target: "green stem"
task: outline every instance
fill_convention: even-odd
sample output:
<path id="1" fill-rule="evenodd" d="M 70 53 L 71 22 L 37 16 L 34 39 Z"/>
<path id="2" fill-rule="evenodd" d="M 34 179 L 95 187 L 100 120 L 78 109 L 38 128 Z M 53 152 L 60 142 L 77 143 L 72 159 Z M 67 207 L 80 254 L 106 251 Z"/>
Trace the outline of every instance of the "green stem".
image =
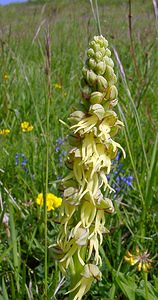
<path id="1" fill-rule="evenodd" d="M 48 261 L 48 255 L 47 251 L 48 247 L 47 232 L 47 205 L 46 198 L 48 190 L 48 174 L 47 176 L 48 172 L 47 155 L 47 150 L 46 152 L 46 172 L 45 187 L 44 204 L 44 232 L 45 248 L 45 256 L 44 271 L 45 275 L 44 279 L 45 291 L 45 299 L 47 299 L 48 282 L 48 269 L 47 265 Z M 47 149 L 47 145 L 46 148 Z"/>
<path id="2" fill-rule="evenodd" d="M 44 204 L 45 202 L 44 209 L 44 223 L 45 227 L 44 231 L 45 241 L 45 263 L 44 267 L 45 273 L 45 299 L 47 299 L 48 287 L 48 247 L 47 226 L 47 203 L 46 199 L 48 191 L 48 183 L 49 165 L 49 136 L 48 138 L 49 132 L 49 109 L 50 103 L 49 99 L 46 99 L 46 158 L 45 175 L 45 199 Z"/>
<path id="3" fill-rule="evenodd" d="M 89 0 L 90 2 L 93 15 L 94 19 L 96 23 L 97 30 L 99 35 L 101 35 L 101 31 L 100 20 L 99 15 L 98 4 L 97 0 L 95 0 L 95 8 L 94 10 L 93 0 Z"/>
<path id="4" fill-rule="evenodd" d="M 46 111 L 46 131 L 45 136 L 46 150 L 45 169 L 45 182 L 44 201 L 44 223 L 45 227 L 44 231 L 45 241 L 45 260 L 44 267 L 45 277 L 44 281 L 45 289 L 45 299 L 48 299 L 48 253 L 48 249 L 47 224 L 47 203 L 46 199 L 48 191 L 48 184 L 49 164 L 49 119 L 50 111 L 51 91 L 51 48 L 50 41 L 49 28 L 48 28 L 45 40 L 46 60 L 46 66 L 47 82 L 48 96 L 46 99 L 45 105 Z"/>
<path id="5" fill-rule="evenodd" d="M 14 265 L 15 279 L 17 287 L 18 293 L 20 289 L 19 282 L 19 272 L 20 260 L 18 259 L 19 257 L 17 246 L 17 238 L 15 226 L 14 215 L 14 211 L 13 207 L 11 203 L 9 203 L 9 208 L 10 222 L 11 238 L 12 245 L 13 249 L 13 259 Z"/>
<path id="6" fill-rule="evenodd" d="M 148 300 L 149 300 L 149 296 L 148 287 L 147 285 L 148 279 L 147 280 L 148 274 L 144 272 L 143 273 L 144 280 L 145 294 L 145 299 Z"/>

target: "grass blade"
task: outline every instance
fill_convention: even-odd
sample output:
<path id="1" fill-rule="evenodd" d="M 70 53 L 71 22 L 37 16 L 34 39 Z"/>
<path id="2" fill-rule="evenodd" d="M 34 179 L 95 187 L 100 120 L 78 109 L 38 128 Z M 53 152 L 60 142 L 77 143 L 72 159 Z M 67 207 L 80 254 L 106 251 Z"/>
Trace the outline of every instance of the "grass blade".
<path id="1" fill-rule="evenodd" d="M 2 278 L 2 284 L 3 298 L 1 299 L 5 300 L 9 300 L 6 286 L 4 280 L 4 278 Z"/>
<path id="2" fill-rule="evenodd" d="M 149 165 L 148 163 L 147 156 L 144 143 L 142 130 L 139 115 L 136 106 L 131 95 L 131 93 L 128 86 L 125 73 L 123 67 L 122 63 L 121 62 L 117 52 L 115 48 L 113 48 L 114 52 L 119 68 L 121 77 L 127 94 L 131 104 L 131 108 L 133 109 L 134 116 L 136 123 L 137 128 L 141 142 L 143 152 L 146 165 L 147 169 L 149 169 Z"/>
<path id="3" fill-rule="evenodd" d="M 15 226 L 14 215 L 14 211 L 13 207 L 11 203 L 9 203 L 9 207 L 10 223 L 11 238 L 13 249 L 13 259 L 15 275 L 15 279 L 18 292 L 19 292 L 20 288 L 19 281 L 19 267 L 20 265 L 19 260 L 19 256 L 17 244 L 17 238 Z"/>
<path id="4" fill-rule="evenodd" d="M 158 152 L 158 135 L 157 133 L 156 137 L 151 158 L 151 162 L 150 165 L 146 182 L 146 189 L 145 198 L 146 206 L 148 207 L 150 206 L 153 192 L 153 188 L 151 188 L 153 185 L 154 179 L 156 175 L 157 160 Z M 150 197 L 149 195 L 150 193 Z"/>

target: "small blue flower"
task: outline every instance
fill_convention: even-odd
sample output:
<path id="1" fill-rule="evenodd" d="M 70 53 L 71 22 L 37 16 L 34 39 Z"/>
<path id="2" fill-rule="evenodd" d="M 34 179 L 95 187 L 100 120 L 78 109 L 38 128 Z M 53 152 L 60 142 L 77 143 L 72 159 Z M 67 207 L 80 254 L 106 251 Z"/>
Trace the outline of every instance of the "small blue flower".
<path id="1" fill-rule="evenodd" d="M 25 159 L 21 162 L 21 166 L 25 166 L 27 162 L 27 160 Z"/>
<path id="2" fill-rule="evenodd" d="M 118 168 L 122 168 L 123 164 L 119 164 L 118 167 Z"/>
<path id="3" fill-rule="evenodd" d="M 25 173 L 27 173 L 29 171 L 27 167 L 26 168 L 27 160 L 25 157 L 25 154 L 23 153 L 16 153 L 15 158 L 15 165 L 18 166 L 20 165 Z"/>
<path id="4" fill-rule="evenodd" d="M 117 184 L 120 184 L 121 179 L 120 176 L 117 176 L 116 179 Z"/>
<path id="5" fill-rule="evenodd" d="M 125 178 L 124 176 L 124 181 L 127 185 L 128 186 L 132 186 L 133 176 L 129 176 Z"/>
<path id="6" fill-rule="evenodd" d="M 61 153 L 64 157 L 65 155 L 66 157 L 67 153 L 66 151 L 62 151 Z"/>
<path id="7" fill-rule="evenodd" d="M 116 193 L 120 192 L 121 188 L 117 187 L 115 187 L 115 189 Z"/>
<path id="8" fill-rule="evenodd" d="M 23 167 L 24 172 L 27 173 L 29 172 L 27 171 L 29 171 L 27 167 Z"/>
<path id="9" fill-rule="evenodd" d="M 60 147 L 56 147 L 55 149 L 57 153 L 58 152 L 60 151 Z"/>
<path id="10" fill-rule="evenodd" d="M 133 176 L 129 175 L 130 176 L 125 176 L 125 171 L 121 169 L 123 165 L 120 163 L 119 162 L 120 157 L 121 153 L 119 151 L 113 161 L 113 170 L 114 170 L 113 174 L 115 175 L 114 178 L 114 182 L 112 182 L 112 187 L 115 191 L 115 195 L 114 197 L 122 190 L 126 190 L 128 186 L 129 187 L 132 187 L 133 180 Z M 108 180 L 113 179 L 113 177 L 111 178 L 110 174 L 109 176 L 108 174 L 107 177 Z"/>
<path id="11" fill-rule="evenodd" d="M 64 140 L 60 137 L 56 140 L 56 144 L 61 145 L 63 145 L 64 144 Z"/>
<path id="12" fill-rule="evenodd" d="M 118 152 L 115 158 L 115 161 L 118 161 L 120 157 L 120 152 Z"/>

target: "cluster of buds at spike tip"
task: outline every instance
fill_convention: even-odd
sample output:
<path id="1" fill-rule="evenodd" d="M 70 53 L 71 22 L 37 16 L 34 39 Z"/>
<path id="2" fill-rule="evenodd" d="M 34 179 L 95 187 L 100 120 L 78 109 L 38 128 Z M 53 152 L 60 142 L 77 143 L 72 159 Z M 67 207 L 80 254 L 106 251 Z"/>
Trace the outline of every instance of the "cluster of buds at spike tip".
<path id="1" fill-rule="evenodd" d="M 70 299 L 79 300 L 89 289 L 94 279 L 101 280 L 101 274 L 99 267 L 102 263 L 99 248 L 103 240 L 103 235 L 109 232 L 105 225 L 106 214 L 112 214 L 114 211 L 112 200 L 104 196 L 106 191 L 110 193 L 114 191 L 108 183 L 107 176 L 110 173 L 112 161 L 116 156 L 119 147 L 125 156 L 123 148 L 113 138 L 117 133 L 119 129 L 123 126 L 122 122 L 118 120 L 117 114 L 112 110 L 117 103 L 118 92 L 115 86 L 117 79 L 113 69 L 114 64 L 111 58 L 111 52 L 108 48 L 108 41 L 102 36 L 95 36 L 89 45 L 86 62 L 83 68 L 83 78 L 81 79 L 82 93 L 82 99 L 81 108 L 71 113 L 69 119 L 71 125 L 70 129 L 71 131 L 69 141 L 71 148 L 68 154 L 66 164 L 69 170 L 68 175 L 62 180 L 63 196 L 63 201 L 61 213 L 61 226 L 55 250 L 59 260 L 59 265 L 61 270 L 65 275 L 69 268 L 70 273 L 73 278 L 73 282 L 70 291 Z"/>
<path id="2" fill-rule="evenodd" d="M 91 104 L 100 104 L 106 109 L 111 108 L 117 104 L 117 99 L 118 93 L 117 89 L 115 85 L 117 81 L 117 78 L 115 74 L 113 69 L 114 65 L 113 61 L 111 58 L 111 52 L 108 48 L 108 41 L 101 36 L 96 36 L 92 42 L 91 40 L 90 47 L 87 52 L 88 57 L 85 65 L 82 70 L 83 78 L 81 83 L 82 87 L 82 92 L 83 98 Z"/>

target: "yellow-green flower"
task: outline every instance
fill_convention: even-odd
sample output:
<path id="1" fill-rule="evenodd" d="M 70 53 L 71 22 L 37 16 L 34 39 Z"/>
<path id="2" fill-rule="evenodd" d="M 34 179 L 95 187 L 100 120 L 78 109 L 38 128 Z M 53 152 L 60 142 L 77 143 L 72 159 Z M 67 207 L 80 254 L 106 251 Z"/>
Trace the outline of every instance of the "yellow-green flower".
<path id="1" fill-rule="evenodd" d="M 29 132 L 33 130 L 33 126 L 28 122 L 25 121 L 21 123 L 21 128 L 23 132 Z"/>
<path id="2" fill-rule="evenodd" d="M 0 135 L 8 135 L 10 133 L 10 129 L 0 129 Z"/>
<path id="3" fill-rule="evenodd" d="M 54 83 L 53 86 L 55 89 L 62 89 L 62 85 L 59 83 Z"/>
<path id="4" fill-rule="evenodd" d="M 142 271 L 147 272 L 148 272 L 148 269 L 152 268 L 151 264 L 153 261 L 153 260 L 148 258 L 150 254 L 146 251 L 144 252 L 140 252 L 140 250 L 137 246 L 136 251 L 136 255 L 134 255 L 130 252 L 128 250 L 127 255 L 128 256 L 124 256 L 125 261 L 126 261 L 132 266 L 136 264 L 137 264 L 137 267 L 138 271 L 144 270 Z"/>
<path id="5" fill-rule="evenodd" d="M 91 286 L 93 281 L 96 280 L 100 281 L 102 277 L 102 275 L 97 266 L 93 264 L 86 264 L 83 269 L 82 276 L 80 280 L 79 280 L 74 288 L 67 293 L 65 294 L 67 294 L 76 290 L 77 291 L 75 296 L 73 300 L 82 300 L 83 296 L 87 293 Z"/>
<path id="6" fill-rule="evenodd" d="M 8 74 L 4 74 L 3 77 L 3 78 L 6 82 L 9 78 Z"/>
<path id="7" fill-rule="evenodd" d="M 62 199 L 58 197 L 51 193 L 47 193 L 46 197 L 46 201 L 47 211 L 54 210 L 54 209 L 59 207 L 59 205 L 60 207 L 62 203 Z M 38 195 L 36 199 L 36 203 L 42 207 L 44 203 L 44 198 L 42 193 L 38 194 Z"/>

